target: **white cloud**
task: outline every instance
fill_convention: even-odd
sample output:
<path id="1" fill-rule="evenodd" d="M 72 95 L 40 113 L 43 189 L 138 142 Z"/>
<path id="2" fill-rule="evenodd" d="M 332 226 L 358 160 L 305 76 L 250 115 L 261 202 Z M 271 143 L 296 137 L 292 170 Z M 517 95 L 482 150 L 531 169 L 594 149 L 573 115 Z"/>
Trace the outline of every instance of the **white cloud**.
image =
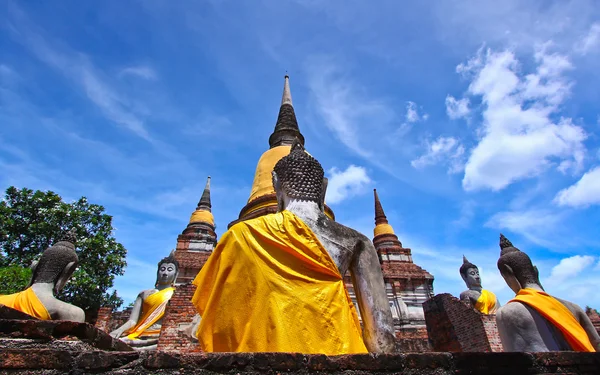
<path id="1" fill-rule="evenodd" d="M 446 112 L 449 118 L 456 119 L 464 117 L 468 115 L 470 111 L 469 106 L 470 102 L 468 98 L 463 98 L 458 100 L 451 95 L 447 95 L 445 100 L 446 108 Z"/>
<path id="2" fill-rule="evenodd" d="M 481 50 L 473 59 L 457 67 L 457 71 L 472 78 L 468 91 L 471 95 L 482 96 L 483 112 L 483 123 L 478 131 L 481 138 L 477 145 L 472 151 L 465 167 L 465 174 L 463 180 L 463 188 L 468 191 L 482 189 L 501 190 L 515 181 L 536 176 L 558 162 L 557 168 L 563 172 L 570 170 L 579 171 L 582 166 L 585 150 L 583 143 L 587 136 L 582 128 L 573 124 L 570 118 L 553 119 L 555 114 L 569 93 L 571 83 L 562 74 L 573 67 L 565 56 L 547 53 L 548 43 L 540 47 L 535 54 L 535 60 L 538 65 L 536 72 L 522 76 L 520 71 L 521 67 L 512 51 L 495 52 L 489 49 L 485 51 Z"/>
<path id="3" fill-rule="evenodd" d="M 338 203 L 350 197 L 360 194 L 371 180 L 368 176 L 365 168 L 359 166 L 351 165 L 346 170 L 341 171 L 334 167 L 329 170 L 330 177 L 328 179 L 328 184 L 326 196 L 327 203 L 332 204 Z"/>
<path id="4" fill-rule="evenodd" d="M 583 55 L 587 54 L 593 49 L 599 45 L 600 41 L 600 22 L 595 22 L 597 23 L 592 24 L 589 31 L 575 46 L 575 51 Z"/>
<path id="5" fill-rule="evenodd" d="M 448 173 L 457 173 L 461 171 L 463 167 L 463 161 L 464 149 L 459 140 L 453 137 L 443 137 L 439 136 L 434 142 L 426 142 L 427 152 L 418 158 L 411 161 L 411 164 L 414 168 L 419 169 L 432 165 L 439 164 L 449 164 Z"/>
<path id="6" fill-rule="evenodd" d="M 595 257 L 591 256 L 585 256 L 577 255 L 571 257 L 562 259 L 559 264 L 553 267 L 551 271 L 550 279 L 554 283 L 558 283 L 568 278 L 576 277 L 582 271 L 586 268 L 591 265 L 595 262 Z"/>
<path id="7" fill-rule="evenodd" d="M 595 204 L 600 204 L 600 167 L 596 167 L 583 175 L 580 180 L 573 185 L 558 192 L 554 200 L 555 203 L 561 206 L 584 207 Z"/>
<path id="8" fill-rule="evenodd" d="M 406 113 L 405 118 L 407 123 L 414 123 L 420 121 L 424 121 L 428 119 L 429 115 L 425 113 L 420 114 L 416 103 L 411 101 L 408 101 L 406 107 Z"/>
<path id="9" fill-rule="evenodd" d="M 125 68 L 120 71 L 119 75 L 123 76 L 124 75 L 129 75 L 148 80 L 156 80 L 157 76 L 156 72 L 150 67 L 146 66 L 134 66 Z"/>
<path id="10" fill-rule="evenodd" d="M 532 242 L 544 246 L 548 246 L 553 245 L 551 241 L 547 239 L 547 234 L 555 230 L 556 226 L 562 221 L 562 214 L 545 209 L 529 209 L 527 210 L 521 210 L 505 211 L 497 213 L 490 218 L 485 224 L 486 227 L 493 228 L 500 230 L 506 229 L 512 232 L 520 234 Z"/>

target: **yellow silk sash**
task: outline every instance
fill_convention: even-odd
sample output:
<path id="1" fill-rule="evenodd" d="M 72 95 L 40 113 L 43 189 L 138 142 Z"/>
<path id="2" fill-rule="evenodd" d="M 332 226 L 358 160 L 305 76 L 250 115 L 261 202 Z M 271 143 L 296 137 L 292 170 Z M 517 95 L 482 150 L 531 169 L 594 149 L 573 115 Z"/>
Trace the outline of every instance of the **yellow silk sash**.
<path id="1" fill-rule="evenodd" d="M 163 317 L 167 303 L 174 293 L 175 288 L 169 287 L 150 295 L 143 300 L 142 313 L 143 313 L 142 317 L 138 320 L 138 324 L 126 332 L 128 339 L 135 339 L 141 336 L 148 335 L 158 334 L 161 332 L 157 330 L 150 331 L 146 329 L 150 327 L 161 318 Z"/>
<path id="2" fill-rule="evenodd" d="M 31 287 L 23 291 L 9 295 L 0 295 L 0 303 L 8 307 L 15 309 L 42 320 L 51 320 L 51 317 L 47 310 L 38 298 Z"/>
<path id="3" fill-rule="evenodd" d="M 561 302 L 544 292 L 529 288 L 525 288 L 520 290 L 516 297 L 509 302 L 518 301 L 526 304 L 533 308 L 562 332 L 566 340 L 574 351 L 595 352 L 595 351 L 586 332 L 578 321 L 568 308 L 564 306 Z"/>
<path id="4" fill-rule="evenodd" d="M 484 314 L 495 314 L 497 310 L 497 299 L 494 293 L 484 289 L 482 289 L 480 297 L 478 298 L 474 307 L 479 311 Z"/>
<path id="5" fill-rule="evenodd" d="M 192 300 L 202 318 L 197 335 L 202 348 L 205 352 L 282 352 L 321 353 L 330 355 L 367 352 L 363 339 L 357 313 L 344 285 L 342 276 L 328 253 L 311 230 L 297 217 L 288 210 L 238 223 L 225 233 L 194 281 L 197 288 Z"/>

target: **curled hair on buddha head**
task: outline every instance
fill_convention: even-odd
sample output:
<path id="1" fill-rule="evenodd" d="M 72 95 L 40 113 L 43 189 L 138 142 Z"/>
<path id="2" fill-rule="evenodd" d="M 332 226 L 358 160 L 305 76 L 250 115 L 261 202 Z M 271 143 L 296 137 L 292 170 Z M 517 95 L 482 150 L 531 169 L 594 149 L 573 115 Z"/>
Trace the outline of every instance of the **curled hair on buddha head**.
<path id="1" fill-rule="evenodd" d="M 37 283 L 56 283 L 61 275 L 70 264 L 74 263 L 75 268 L 78 262 L 78 257 L 75 248 L 76 239 L 75 230 L 71 230 L 63 234 L 55 244 L 44 250 L 39 260 L 31 265 L 33 270 L 30 285 Z"/>
<path id="2" fill-rule="evenodd" d="M 280 159 L 275 165 L 274 170 L 281 189 L 289 198 L 320 203 L 323 201 L 324 171 L 320 163 L 313 157 L 307 153 L 298 138 L 294 142 L 288 155 Z"/>
<path id="3" fill-rule="evenodd" d="M 162 264 L 167 263 L 174 264 L 177 271 L 179 271 L 179 264 L 174 255 L 174 250 L 172 250 L 168 256 L 160 260 L 157 265 L 157 266 L 159 269 Z"/>
<path id="4" fill-rule="evenodd" d="M 522 286 L 533 283 L 534 284 L 540 284 L 539 279 L 539 275 L 537 269 L 533 264 L 529 256 L 517 248 L 502 234 L 500 234 L 500 247 L 501 249 L 500 256 L 497 263 L 498 268 L 501 273 L 509 267 L 513 274 Z"/>
<path id="5" fill-rule="evenodd" d="M 472 268 L 478 269 L 478 267 L 467 260 L 467 259 L 463 254 L 463 263 L 460 268 L 459 271 L 461 275 L 465 275 L 466 276 L 468 270 Z"/>

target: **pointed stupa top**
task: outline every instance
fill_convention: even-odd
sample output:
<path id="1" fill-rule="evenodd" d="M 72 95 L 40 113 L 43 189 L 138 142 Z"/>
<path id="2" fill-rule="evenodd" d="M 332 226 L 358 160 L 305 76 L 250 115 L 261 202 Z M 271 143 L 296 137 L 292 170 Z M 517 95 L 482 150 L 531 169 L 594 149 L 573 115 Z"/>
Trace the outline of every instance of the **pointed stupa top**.
<path id="1" fill-rule="evenodd" d="M 386 217 L 377 193 L 376 189 L 374 189 L 375 211 L 375 218 L 374 239 L 381 235 L 393 236 L 393 241 L 397 243 L 401 248 L 401 244 L 397 238 L 392 227 L 388 222 L 387 217 Z"/>
<path id="2" fill-rule="evenodd" d="M 383 209 L 379 198 L 376 189 L 374 189 L 375 211 L 375 223 L 376 225 L 383 224 L 388 224 L 388 221 Z"/>
<path id="3" fill-rule="evenodd" d="M 292 105 L 292 100 L 291 93 L 289 85 L 289 76 L 286 74 L 284 78 L 285 79 L 284 84 L 284 88 L 283 92 L 281 105 L 287 104 Z"/>
<path id="4" fill-rule="evenodd" d="M 214 218 L 211 212 L 210 186 L 211 177 L 209 175 L 206 183 L 203 193 L 195 211 L 192 214 L 190 219 L 189 224 L 200 223 L 207 223 L 214 227 Z"/>
<path id="5" fill-rule="evenodd" d="M 300 132 L 292 102 L 292 98 L 289 83 L 289 77 L 286 73 L 285 78 L 281 105 L 276 125 L 274 130 L 269 139 L 270 148 L 272 148 L 283 145 L 291 145 L 296 137 L 304 147 L 304 137 Z"/>
<path id="6" fill-rule="evenodd" d="M 211 212 L 211 208 L 212 208 L 211 204 L 210 193 L 210 185 L 211 177 L 209 176 L 208 175 L 206 184 L 202 195 L 197 207 L 197 210 L 202 209 Z"/>

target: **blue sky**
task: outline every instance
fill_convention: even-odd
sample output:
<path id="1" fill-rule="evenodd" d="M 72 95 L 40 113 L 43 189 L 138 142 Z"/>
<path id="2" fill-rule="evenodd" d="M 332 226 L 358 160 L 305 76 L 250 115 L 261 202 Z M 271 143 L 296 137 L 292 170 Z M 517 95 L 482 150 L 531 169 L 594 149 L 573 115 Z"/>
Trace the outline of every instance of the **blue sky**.
<path id="1" fill-rule="evenodd" d="M 294 1 L 242 1 L 16 2 L 0 1 L 0 189 L 12 186 L 54 190 L 69 201 L 84 195 L 114 216 L 115 236 L 128 250 L 126 274 L 116 280 L 116 289 L 128 304 L 140 290 L 153 286 L 156 262 L 174 248 L 201 194 L 207 175 L 212 176 L 212 203 L 219 235 L 247 202 L 257 160 L 267 149 L 279 107 L 285 71 L 289 72 L 294 105 L 307 150 L 321 161 L 331 181 L 327 198 L 339 221 L 372 237 L 374 222 L 372 188 L 377 188 L 388 218 L 405 247 L 411 247 L 415 262 L 435 275 L 434 292 L 458 294 L 465 288 L 458 272 L 463 254 L 480 267 L 485 287 L 497 293 L 503 305 L 512 295 L 496 269 L 500 231 L 536 262 L 548 293 L 600 309 L 600 239 L 598 233 L 600 194 L 600 132 L 599 103 L 600 11 L 594 1 L 502 1 L 379 2 L 298 0 Z"/>

